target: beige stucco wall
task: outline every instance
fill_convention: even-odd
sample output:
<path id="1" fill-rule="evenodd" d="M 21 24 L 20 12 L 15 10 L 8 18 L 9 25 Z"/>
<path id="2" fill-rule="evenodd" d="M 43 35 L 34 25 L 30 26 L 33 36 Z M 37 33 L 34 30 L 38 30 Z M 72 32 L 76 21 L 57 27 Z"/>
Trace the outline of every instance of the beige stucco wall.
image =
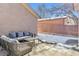
<path id="1" fill-rule="evenodd" d="M 5 34 L 9 33 L 7 32 L 18 31 L 29 31 L 35 33 L 37 32 L 37 27 L 36 29 L 37 25 L 37 18 L 36 18 L 29 12 L 28 11 L 28 10 L 21 6 L 23 5 L 19 4 L 15 4 L 11 3 L 12 4 L 3 3 L 5 4 L 0 4 L 0 35 Z"/>

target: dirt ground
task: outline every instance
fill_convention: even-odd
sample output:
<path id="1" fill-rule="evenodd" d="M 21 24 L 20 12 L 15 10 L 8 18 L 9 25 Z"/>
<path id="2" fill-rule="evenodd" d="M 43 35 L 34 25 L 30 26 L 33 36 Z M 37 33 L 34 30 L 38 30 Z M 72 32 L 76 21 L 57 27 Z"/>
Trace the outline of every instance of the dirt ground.
<path id="1" fill-rule="evenodd" d="M 39 44 L 34 47 L 33 47 L 32 51 L 27 54 L 23 55 L 26 56 L 79 56 L 79 52 L 77 51 L 76 51 L 69 49 L 57 47 L 54 45 L 45 43 L 41 43 Z M 0 56 L 7 56 L 8 54 L 9 53 L 0 46 Z"/>
<path id="2" fill-rule="evenodd" d="M 0 46 L 0 56 L 7 56 L 8 54 L 9 53 Z"/>
<path id="3" fill-rule="evenodd" d="M 68 49 L 57 47 L 54 46 L 54 45 L 42 43 L 43 44 L 40 44 L 33 48 L 31 52 L 25 55 L 25 56 L 29 55 L 27 56 L 79 56 L 79 52 L 77 51 L 73 51 L 75 50 Z"/>

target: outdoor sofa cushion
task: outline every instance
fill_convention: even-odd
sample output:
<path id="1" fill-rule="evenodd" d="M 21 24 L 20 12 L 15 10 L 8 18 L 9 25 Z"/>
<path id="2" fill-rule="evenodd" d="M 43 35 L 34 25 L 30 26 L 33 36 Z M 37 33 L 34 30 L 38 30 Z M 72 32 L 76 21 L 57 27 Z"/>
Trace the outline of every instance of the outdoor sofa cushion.
<path id="1" fill-rule="evenodd" d="M 16 38 L 17 36 L 16 37 L 16 32 L 10 32 L 8 36 L 11 38 Z"/>
<path id="2" fill-rule="evenodd" d="M 33 33 L 29 32 L 10 32 L 8 36 L 8 37 L 12 38 L 16 38 L 20 37 L 27 36 L 33 37 Z"/>

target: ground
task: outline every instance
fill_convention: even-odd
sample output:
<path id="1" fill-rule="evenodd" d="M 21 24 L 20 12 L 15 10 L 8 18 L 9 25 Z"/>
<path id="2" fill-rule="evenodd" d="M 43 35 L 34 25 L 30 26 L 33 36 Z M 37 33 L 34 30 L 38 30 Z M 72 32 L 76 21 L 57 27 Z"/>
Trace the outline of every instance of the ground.
<path id="1" fill-rule="evenodd" d="M 30 56 L 79 56 L 79 52 L 77 51 L 73 51 L 75 50 L 68 49 L 61 47 L 55 46 L 51 44 L 43 43 L 40 44 L 33 48 L 31 52 L 25 55 L 25 56 L 29 55 Z"/>
<path id="2" fill-rule="evenodd" d="M 55 44 L 51 44 L 46 42 L 45 41 L 55 42 L 64 43 L 66 42 L 64 41 L 67 41 L 69 39 L 77 39 L 79 38 L 71 37 L 60 36 L 54 35 L 49 35 L 43 34 L 39 34 L 38 37 L 42 40 L 44 41 L 44 42 L 39 41 L 39 44 L 38 44 L 37 45 L 33 47 L 32 51 L 24 55 L 25 56 L 79 56 L 79 51 L 77 51 L 70 49 L 65 48 L 61 46 L 59 46 Z M 6 50 L 4 50 L 0 45 L 0 56 L 7 56 L 8 54 Z M 38 43 L 38 40 L 36 42 Z"/>
<path id="3" fill-rule="evenodd" d="M 0 56 L 7 56 L 8 54 L 8 52 L 0 46 Z"/>
<path id="4" fill-rule="evenodd" d="M 33 47 L 32 51 L 27 54 L 23 55 L 26 56 L 79 56 L 79 52 L 77 51 L 73 51 L 75 50 L 68 49 L 61 47 L 56 46 L 52 44 L 42 43 L 39 44 L 34 47 Z M 7 56 L 8 54 L 6 50 L 4 50 L 0 45 L 0 56 Z"/>
<path id="5" fill-rule="evenodd" d="M 60 43 L 64 43 L 68 40 L 70 39 L 79 40 L 79 38 L 77 37 L 72 36 L 60 35 L 56 35 L 58 34 L 54 35 L 42 33 L 38 33 L 38 37 L 42 40 L 45 40 L 49 42 L 55 42 Z"/>

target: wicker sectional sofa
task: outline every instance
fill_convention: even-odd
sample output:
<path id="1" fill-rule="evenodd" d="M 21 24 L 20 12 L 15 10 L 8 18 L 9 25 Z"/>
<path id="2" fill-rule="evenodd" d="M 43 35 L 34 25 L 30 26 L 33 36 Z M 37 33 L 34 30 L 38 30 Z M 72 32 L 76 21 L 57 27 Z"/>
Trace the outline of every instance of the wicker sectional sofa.
<path id="1" fill-rule="evenodd" d="M 32 39 L 31 38 L 31 37 L 26 38 L 28 37 L 23 37 L 22 39 L 22 37 L 18 39 L 19 38 L 13 39 L 12 39 L 3 35 L 0 37 L 0 42 L 2 47 L 6 49 L 9 53 L 9 55 L 20 56 L 26 54 L 31 51 L 33 47 L 35 44 L 34 40 Z M 31 40 L 30 41 L 30 39 L 31 39 Z"/>

